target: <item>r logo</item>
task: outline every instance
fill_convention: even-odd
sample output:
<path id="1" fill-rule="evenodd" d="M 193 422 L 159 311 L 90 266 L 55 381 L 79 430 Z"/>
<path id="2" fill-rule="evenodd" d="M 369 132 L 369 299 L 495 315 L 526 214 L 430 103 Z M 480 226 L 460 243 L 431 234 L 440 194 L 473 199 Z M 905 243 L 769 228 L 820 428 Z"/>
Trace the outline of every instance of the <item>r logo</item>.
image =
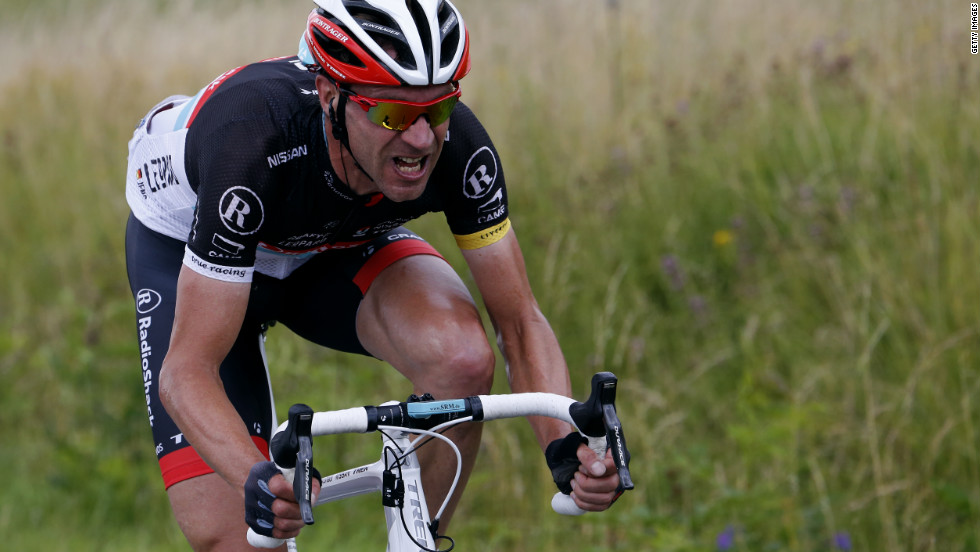
<path id="1" fill-rule="evenodd" d="M 219 206 L 219 215 L 225 227 L 236 234 L 247 235 L 255 233 L 261 226 L 264 220 L 264 211 L 262 202 L 252 190 L 239 186 L 230 188 L 222 195 Z"/>
<path id="2" fill-rule="evenodd" d="M 496 159 L 489 146 L 484 146 L 475 152 L 468 161 L 464 175 L 463 187 L 465 196 L 469 198 L 479 198 L 485 196 L 493 186 L 498 172 Z"/>
<path id="3" fill-rule="evenodd" d="M 159 293 L 154 290 L 145 288 L 138 291 L 136 295 L 136 308 L 138 313 L 142 314 L 146 314 L 154 310 L 161 302 L 161 297 Z"/>

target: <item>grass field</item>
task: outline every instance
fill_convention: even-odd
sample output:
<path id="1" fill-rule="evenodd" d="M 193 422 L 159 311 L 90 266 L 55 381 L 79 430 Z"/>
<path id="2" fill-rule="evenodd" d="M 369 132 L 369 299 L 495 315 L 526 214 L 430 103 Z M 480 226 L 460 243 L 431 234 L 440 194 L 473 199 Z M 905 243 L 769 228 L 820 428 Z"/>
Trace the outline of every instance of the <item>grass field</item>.
<path id="1" fill-rule="evenodd" d="M 505 165 L 515 226 L 539 300 L 563 344 L 580 395 L 593 371 L 610 369 L 621 378 L 620 400 L 638 488 L 605 514 L 565 520 L 546 506 L 553 486 L 526 422 L 489 425 L 480 461 L 452 531 L 460 550 L 852 551 L 980 551 L 980 193 L 980 56 L 969 55 L 969 2 L 858 1 L 663 0 L 458 0 L 473 34 L 473 72 L 463 81 L 463 97 L 491 131 Z M 132 309 L 122 252 L 126 142 L 145 109 L 171 93 L 190 93 L 234 65 L 293 52 L 310 2 L 146 1 L 5 2 L 0 24 L 0 377 L 0 463 L 8 473 L 0 497 L 0 528 L 5 550 L 183 550 L 160 480 L 142 403 Z M 383 364 L 315 349 L 275 327 L 268 347 L 281 417 L 292 401 L 336 408 L 407 395 L 407 386 Z M 376 501 L 364 499 L 342 509 L 325 507 L 300 540 L 307 550 L 381 548 Z M 317 446 L 319 453 L 344 464 L 369 460 L 375 439 L 350 437 Z M 465 271 L 440 215 L 413 225 Z"/>

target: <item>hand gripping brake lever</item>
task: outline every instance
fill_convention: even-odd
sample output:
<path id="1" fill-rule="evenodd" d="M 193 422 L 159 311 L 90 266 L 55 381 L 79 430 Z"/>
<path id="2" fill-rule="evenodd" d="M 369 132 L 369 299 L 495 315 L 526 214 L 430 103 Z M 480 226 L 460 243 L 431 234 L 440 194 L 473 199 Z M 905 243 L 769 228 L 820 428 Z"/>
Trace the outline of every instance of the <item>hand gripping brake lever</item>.
<path id="1" fill-rule="evenodd" d="M 620 421 L 615 408 L 617 377 L 609 372 L 600 372 L 593 376 L 591 384 L 591 394 L 585 403 L 577 403 L 570 407 L 570 414 L 576 425 L 583 434 L 590 438 L 590 445 L 595 449 L 592 443 L 595 438 L 605 436 L 606 446 L 611 450 L 620 481 L 617 491 L 617 497 L 627 490 L 632 490 L 634 487 L 629 470 L 629 461 L 630 457 Z M 604 457 L 606 450 L 596 450 L 600 457 Z"/>
<path id="2" fill-rule="evenodd" d="M 273 459 L 280 468 L 295 470 L 292 481 L 294 494 L 300 507 L 301 514 L 305 524 L 310 525 L 314 523 L 311 501 L 312 495 L 312 438 L 311 431 L 313 415 L 313 411 L 309 406 L 302 404 L 295 404 L 289 409 L 287 428 L 274 436 L 270 448 Z"/>

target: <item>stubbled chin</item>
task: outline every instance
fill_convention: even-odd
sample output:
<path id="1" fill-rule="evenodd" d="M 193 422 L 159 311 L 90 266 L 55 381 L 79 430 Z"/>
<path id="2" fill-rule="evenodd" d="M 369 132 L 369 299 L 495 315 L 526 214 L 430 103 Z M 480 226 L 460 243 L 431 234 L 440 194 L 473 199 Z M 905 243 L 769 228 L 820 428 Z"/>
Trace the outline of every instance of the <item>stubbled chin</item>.
<path id="1" fill-rule="evenodd" d="M 408 201 L 416 199 L 422 195 L 426 187 L 426 179 L 410 182 L 401 180 L 384 187 L 383 193 L 389 200 L 397 202 Z"/>

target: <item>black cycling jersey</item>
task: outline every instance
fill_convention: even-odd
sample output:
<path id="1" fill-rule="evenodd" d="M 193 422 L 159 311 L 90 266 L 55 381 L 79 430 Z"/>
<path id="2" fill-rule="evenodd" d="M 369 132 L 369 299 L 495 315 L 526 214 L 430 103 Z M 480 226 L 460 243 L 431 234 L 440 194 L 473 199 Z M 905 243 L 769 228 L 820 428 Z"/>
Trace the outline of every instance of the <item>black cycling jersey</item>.
<path id="1" fill-rule="evenodd" d="M 164 178 L 147 163 L 134 163 L 147 172 L 132 180 L 128 197 L 136 216 L 150 228 L 188 242 L 188 252 L 184 262 L 203 274 L 221 279 L 250 281 L 252 268 L 280 278 L 297 266 L 296 260 L 327 249 L 357 246 L 428 212 L 444 211 L 450 228 L 462 248 L 476 248 L 497 241 L 509 228 L 504 178 L 493 143 L 471 110 L 461 103 L 454 109 L 443 149 L 423 194 L 415 200 L 395 203 L 378 194 L 358 198 L 343 184 L 329 161 L 323 115 L 316 92 L 314 75 L 294 57 L 274 59 L 247 65 L 220 76 L 193 99 L 180 105 L 172 132 L 187 132 L 182 142 L 170 137 L 167 146 L 154 146 L 145 157 L 160 157 L 160 149 L 183 147 L 183 156 L 167 163 L 180 165 L 165 172 Z M 154 226 L 154 218 L 185 208 L 194 199 L 191 227 L 171 229 Z M 186 184 L 193 193 L 176 196 L 155 193 L 151 176 L 174 188 Z M 269 268 L 278 258 L 292 266 L 284 269 Z M 161 130 L 155 128 L 145 139 L 154 140 Z"/>

